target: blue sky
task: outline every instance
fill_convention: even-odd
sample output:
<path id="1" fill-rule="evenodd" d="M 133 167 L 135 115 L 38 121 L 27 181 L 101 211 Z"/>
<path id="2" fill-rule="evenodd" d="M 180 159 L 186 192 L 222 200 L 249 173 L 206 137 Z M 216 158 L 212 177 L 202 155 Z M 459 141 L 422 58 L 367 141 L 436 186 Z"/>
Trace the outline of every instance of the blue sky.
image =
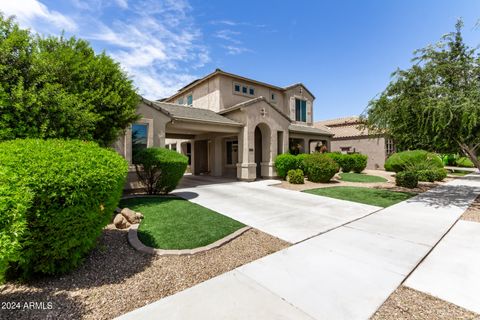
<path id="1" fill-rule="evenodd" d="M 89 40 L 98 52 L 104 50 L 118 61 L 134 80 L 139 92 L 149 98 L 159 98 L 169 95 L 185 84 L 218 68 L 279 86 L 302 82 L 315 94 L 315 119 L 319 120 L 360 114 L 371 99 L 384 89 L 394 69 L 408 67 L 414 50 L 435 42 L 444 34 L 453 30 L 456 19 L 462 17 L 465 23 L 464 34 L 467 43 L 473 46 L 480 44 L 480 28 L 474 28 L 480 16 L 480 0 L 467 0 L 329 1 L 228 1 L 172 0 L 166 1 L 144 0 L 66 0 L 62 1 L 44 0 L 0 0 L 0 10 L 10 15 L 14 14 L 22 26 L 43 34 L 59 34 L 64 30 L 67 35 L 75 35 Z"/>

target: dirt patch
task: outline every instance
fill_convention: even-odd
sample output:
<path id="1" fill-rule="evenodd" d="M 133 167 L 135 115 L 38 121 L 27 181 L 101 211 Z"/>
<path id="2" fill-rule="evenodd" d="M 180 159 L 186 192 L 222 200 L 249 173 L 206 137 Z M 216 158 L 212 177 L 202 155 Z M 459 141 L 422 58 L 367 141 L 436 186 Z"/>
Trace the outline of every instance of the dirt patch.
<path id="1" fill-rule="evenodd" d="M 377 311 L 371 318 L 373 320 L 438 320 L 442 319 L 446 320 L 457 319 L 480 319 L 480 315 L 472 312 L 450 303 L 434 297 L 407 287 L 402 286 L 397 289 Z"/>
<path id="2" fill-rule="evenodd" d="M 138 252 L 127 243 L 126 231 L 116 229 L 110 224 L 104 231 L 98 246 L 90 255 L 79 269 L 65 276 L 43 278 L 23 284 L 11 282 L 0 287 L 0 304 L 8 302 L 12 308 L 14 302 L 16 309 L 1 310 L 0 319 L 110 319 L 187 288 L 269 254 L 288 247 L 288 243 L 252 228 L 232 241 L 219 248 L 193 256 L 159 257 Z M 31 308 L 25 308 L 25 302 L 44 303 Z"/>
<path id="3" fill-rule="evenodd" d="M 480 196 L 478 196 L 475 200 L 464 213 L 461 218 L 462 220 L 466 220 L 480 223 Z"/>

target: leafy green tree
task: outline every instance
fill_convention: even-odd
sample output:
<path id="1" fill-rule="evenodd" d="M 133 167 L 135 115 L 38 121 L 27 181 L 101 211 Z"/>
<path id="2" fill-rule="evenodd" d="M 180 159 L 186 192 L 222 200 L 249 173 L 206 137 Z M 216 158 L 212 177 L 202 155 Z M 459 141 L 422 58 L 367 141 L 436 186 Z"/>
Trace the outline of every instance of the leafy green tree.
<path id="1" fill-rule="evenodd" d="M 456 25 L 456 30 L 442 37 L 441 41 L 434 45 L 415 51 L 414 64 L 410 69 L 394 71 L 392 81 L 382 93 L 375 99 L 371 101 L 364 115 L 367 127 L 372 130 L 389 134 L 395 141 L 399 149 L 421 149 L 443 153 L 451 153 L 462 152 L 472 160 L 476 167 L 480 169 L 480 163 L 477 157 L 477 152 L 480 146 L 480 59 L 476 49 L 470 48 L 464 43 L 461 32 L 463 24 L 460 19 Z"/>
<path id="2" fill-rule="evenodd" d="M 136 119 L 136 107 L 139 99 L 132 82 L 118 64 L 104 53 L 96 54 L 87 41 L 81 39 L 60 37 L 40 37 L 20 28 L 12 18 L 6 18 L 0 14 L 0 140 L 31 137 L 36 138 L 71 138 L 96 141 L 104 147 L 112 144 L 123 130 Z"/>

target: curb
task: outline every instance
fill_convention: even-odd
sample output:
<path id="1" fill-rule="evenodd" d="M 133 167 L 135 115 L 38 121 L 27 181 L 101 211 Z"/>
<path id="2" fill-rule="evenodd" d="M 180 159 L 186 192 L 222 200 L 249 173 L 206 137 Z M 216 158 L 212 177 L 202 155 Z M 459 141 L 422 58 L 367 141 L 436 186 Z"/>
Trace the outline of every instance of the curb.
<path id="1" fill-rule="evenodd" d="M 154 254 L 160 256 L 177 256 L 192 255 L 200 253 L 205 252 L 212 249 L 217 248 L 231 241 L 250 229 L 252 228 L 249 226 L 244 227 L 232 233 L 231 234 L 208 245 L 192 249 L 188 249 L 170 250 L 160 249 L 149 247 L 145 245 L 139 240 L 137 230 L 140 224 L 133 224 L 128 231 L 128 240 L 130 244 L 135 249 L 140 252 L 150 254 Z"/>

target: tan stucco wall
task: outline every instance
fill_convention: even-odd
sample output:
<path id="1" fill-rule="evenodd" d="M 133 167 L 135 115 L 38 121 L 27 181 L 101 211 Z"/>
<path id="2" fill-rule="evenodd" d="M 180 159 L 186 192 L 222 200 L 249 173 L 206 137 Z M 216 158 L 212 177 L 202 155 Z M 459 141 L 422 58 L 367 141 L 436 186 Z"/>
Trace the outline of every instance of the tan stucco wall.
<path id="1" fill-rule="evenodd" d="M 285 91 L 285 95 L 286 107 L 284 111 L 293 121 L 295 118 L 295 100 L 296 98 L 308 101 L 307 102 L 307 120 L 306 125 L 313 125 L 313 105 L 314 99 L 312 95 L 301 85 L 296 86 L 291 88 Z M 297 122 L 300 124 L 306 124 L 301 122 Z M 297 123 L 295 120 L 293 123 Z"/>
<path id="2" fill-rule="evenodd" d="M 220 89 L 220 109 L 222 110 L 228 108 L 237 104 L 243 102 L 262 96 L 268 99 L 268 101 L 277 106 L 280 110 L 284 110 L 284 97 L 283 92 L 270 87 L 264 86 L 246 81 L 241 81 L 237 79 L 223 75 L 218 75 L 217 78 L 219 79 Z M 254 87 L 255 91 L 255 95 L 244 95 L 240 93 L 234 93 L 234 83 L 244 84 L 245 85 Z M 271 93 L 275 93 L 276 97 L 275 101 L 271 101 Z"/>
<path id="3" fill-rule="evenodd" d="M 208 109 L 216 112 L 220 111 L 220 104 L 219 77 L 213 77 L 187 91 L 181 95 L 174 98 L 165 101 L 168 102 L 177 104 L 179 99 L 183 98 L 184 105 L 188 104 L 187 103 L 187 96 L 191 94 L 193 98 L 193 102 L 192 106 L 196 108 Z"/>
<path id="4" fill-rule="evenodd" d="M 375 138 L 371 138 L 365 137 L 366 138 L 348 139 L 335 139 L 330 142 L 331 147 L 331 151 L 341 151 L 341 147 L 352 147 L 351 151 L 355 151 L 364 154 L 368 156 L 367 169 L 378 169 L 383 170 L 386 156 L 385 149 L 385 139 L 382 137 Z"/>

